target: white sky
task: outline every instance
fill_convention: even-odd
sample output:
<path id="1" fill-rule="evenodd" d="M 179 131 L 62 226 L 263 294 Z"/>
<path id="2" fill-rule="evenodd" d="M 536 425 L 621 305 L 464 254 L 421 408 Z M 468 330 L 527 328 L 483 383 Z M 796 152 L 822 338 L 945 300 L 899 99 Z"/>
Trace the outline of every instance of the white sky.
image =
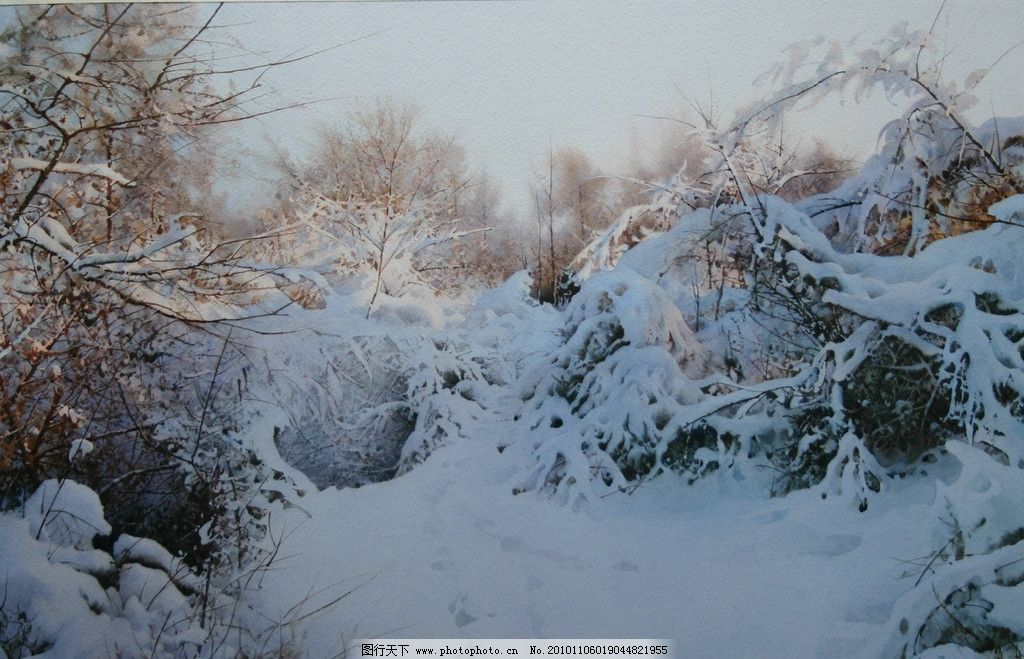
<path id="1" fill-rule="evenodd" d="M 807 0 L 650 0 L 643 2 L 605 1 L 522 0 L 503 2 L 374 2 L 244 3 L 227 5 L 217 22 L 236 24 L 231 33 L 246 47 L 273 56 L 316 50 L 361 37 L 367 37 L 312 59 L 269 72 L 265 82 L 279 93 L 277 102 L 329 98 L 333 100 L 271 116 L 243 129 L 249 140 L 265 131 L 295 154 L 312 144 L 311 126 L 322 120 L 341 120 L 356 103 L 386 96 L 422 107 L 424 126 L 457 135 L 473 161 L 502 181 L 507 199 L 514 203 L 523 200 L 530 177 L 550 145 L 576 144 L 610 171 L 628 161 L 635 139 L 657 133 L 656 121 L 636 115 L 670 113 L 685 103 L 680 92 L 705 103 L 711 93 L 727 118 L 752 95 L 755 77 L 781 58 L 787 45 L 821 35 L 845 40 L 860 35 L 868 42 L 895 23 L 908 20 L 912 27 L 928 27 L 940 5 L 939 0 L 865 1 Z M 950 49 L 949 73 L 962 73 L 985 65 L 1022 39 L 1024 4 L 1021 0 L 949 0 L 938 26 Z M 826 135 L 848 155 L 861 158 L 873 149 L 879 127 L 899 110 L 880 100 L 863 107 L 833 105 L 792 122 L 794 133 Z M 979 91 L 984 104 L 979 116 L 1024 114 L 1024 47 L 1007 56 Z"/>

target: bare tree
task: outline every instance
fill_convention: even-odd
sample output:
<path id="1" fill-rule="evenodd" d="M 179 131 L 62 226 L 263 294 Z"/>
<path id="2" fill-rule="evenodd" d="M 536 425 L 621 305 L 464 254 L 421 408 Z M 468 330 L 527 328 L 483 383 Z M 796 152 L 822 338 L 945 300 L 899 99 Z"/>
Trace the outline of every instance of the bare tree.
<path id="1" fill-rule="evenodd" d="M 464 229 L 462 219 L 473 203 L 474 180 L 466 171 L 464 151 L 452 137 L 420 132 L 416 127 L 417 112 L 413 107 L 380 100 L 373 106 L 356 109 L 346 127 L 321 129 L 321 146 L 306 165 L 284 163 L 288 179 L 286 203 L 267 217 L 267 222 L 288 227 L 292 235 L 280 256 L 287 261 L 310 266 L 323 273 L 338 276 L 368 274 L 371 279 L 367 316 L 382 294 L 398 296 L 415 286 L 428 284 L 437 287 L 451 286 L 450 272 L 462 266 L 452 259 L 451 246 L 465 237 L 489 230 L 478 221 Z M 474 212 L 493 213 L 493 202 L 485 198 Z"/>

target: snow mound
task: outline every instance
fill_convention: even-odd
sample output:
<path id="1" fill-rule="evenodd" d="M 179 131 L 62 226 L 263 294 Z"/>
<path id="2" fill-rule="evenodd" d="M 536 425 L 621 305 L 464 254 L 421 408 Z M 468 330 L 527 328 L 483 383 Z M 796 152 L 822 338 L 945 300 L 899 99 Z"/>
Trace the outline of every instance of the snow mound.
<path id="1" fill-rule="evenodd" d="M 59 545 L 83 549 L 91 548 L 93 538 L 98 535 L 109 535 L 112 529 L 104 518 L 103 509 L 97 494 L 89 488 L 73 481 L 50 479 L 42 483 L 25 504 L 25 518 L 34 537 L 47 540 Z"/>

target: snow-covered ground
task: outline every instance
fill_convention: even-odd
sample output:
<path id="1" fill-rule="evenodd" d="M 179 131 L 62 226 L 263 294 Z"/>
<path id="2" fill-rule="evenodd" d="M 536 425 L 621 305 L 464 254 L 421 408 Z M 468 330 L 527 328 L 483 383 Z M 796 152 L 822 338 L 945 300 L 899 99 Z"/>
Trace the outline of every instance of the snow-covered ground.
<path id="1" fill-rule="evenodd" d="M 916 481 L 867 513 L 805 491 L 774 500 L 737 482 L 710 478 L 691 487 L 669 475 L 630 494 L 616 494 L 577 512 L 534 494 L 512 495 L 513 466 L 496 449 L 510 428 L 481 423 L 471 440 L 443 447 L 417 469 L 393 481 L 347 490 L 328 489 L 308 496 L 300 503 L 311 517 L 297 513 L 287 523 L 281 562 L 263 583 L 269 597 L 284 611 L 313 592 L 304 608 L 311 611 L 351 589 L 342 601 L 304 623 L 310 657 L 336 656 L 358 638 L 511 637 L 584 638 L 674 638 L 677 656 L 833 657 L 874 656 L 897 598 L 911 587 L 916 576 L 901 578 L 911 561 L 928 553 L 936 484 L 927 478 Z"/>

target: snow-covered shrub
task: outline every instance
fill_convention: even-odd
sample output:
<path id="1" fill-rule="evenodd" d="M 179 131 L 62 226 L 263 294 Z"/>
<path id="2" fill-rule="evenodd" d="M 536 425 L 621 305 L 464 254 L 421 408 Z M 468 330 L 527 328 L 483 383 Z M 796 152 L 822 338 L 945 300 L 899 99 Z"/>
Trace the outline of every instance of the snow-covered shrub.
<path id="1" fill-rule="evenodd" d="M 87 309 L 102 300 L 96 322 L 64 325 L 63 333 L 37 339 L 50 345 L 26 344 L 4 356 L 5 401 L 12 402 L 5 415 L 2 510 L 25 509 L 27 518 L 46 514 L 50 504 L 37 505 L 39 497 L 49 496 L 59 477 L 62 491 L 84 490 L 97 510 L 101 499 L 106 509 L 103 535 L 113 526 L 118 534 L 155 538 L 191 568 L 202 572 L 207 584 L 192 593 L 199 608 L 225 607 L 242 595 L 241 577 L 260 567 L 269 551 L 269 510 L 273 501 L 295 499 L 294 488 L 280 471 L 269 466 L 273 454 L 251 436 L 252 414 L 244 366 L 233 343 L 137 309 L 125 313 L 93 288 L 88 295 L 65 303 L 72 309 Z M 54 516 L 51 511 L 46 526 L 50 541 L 64 542 L 63 535 L 80 537 L 79 550 L 91 549 L 91 535 L 74 526 L 73 520 L 86 520 L 99 529 L 97 519 L 83 514 Z M 38 632 L 41 622 L 27 618 L 25 623 Z M 128 594 L 116 607 L 134 607 Z M 48 333 L 53 327 L 40 322 L 34 329 Z"/>
<path id="2" fill-rule="evenodd" d="M 866 506 L 868 496 L 926 452 L 958 437 L 1019 460 L 1010 438 L 1017 433 L 1020 411 L 1018 299 L 1020 286 L 1007 232 L 1017 230 L 1019 198 L 995 203 L 1021 191 L 1019 121 L 996 119 L 975 129 L 962 116 L 975 100 L 971 92 L 986 73 L 980 70 L 959 85 L 945 81 L 934 34 L 897 28 L 874 48 L 851 54 L 839 43 L 793 48 L 793 59 L 773 72 L 777 88 L 721 131 L 709 115 L 693 131 L 704 138 L 710 157 L 697 180 L 678 175 L 655 205 L 628 213 L 582 252 L 575 268 L 584 281 L 601 269 L 636 270 L 682 314 L 710 354 L 708 378 L 674 378 L 672 387 L 691 390 L 690 400 L 658 415 L 639 413 L 631 402 L 629 416 L 596 415 L 613 454 L 603 454 L 604 445 L 569 429 L 537 444 L 538 470 L 525 484 L 529 488 L 589 481 L 619 486 L 667 466 L 696 472 L 755 459 L 778 473 L 772 488 L 777 493 L 821 483 L 823 494 L 841 492 Z M 793 202 L 776 197 L 800 172 L 779 138 L 784 110 L 850 88 L 859 96 L 876 89 L 910 99 L 905 114 L 885 129 L 879 153 L 837 190 Z M 664 406 L 666 388 L 648 370 L 616 381 L 603 365 L 627 343 L 613 321 L 581 333 L 581 368 L 561 354 L 556 383 L 538 389 L 537 409 L 563 405 L 557 421 L 584 413 L 593 383 L 609 380 L 607 398 L 627 401 L 634 390 Z M 676 222 L 669 230 L 641 241 L 626 239 L 652 211 L 662 213 Z M 940 240 L 999 223 L 1003 225 L 969 236 Z M 589 460 L 568 459 L 582 448 Z"/>
<path id="3" fill-rule="evenodd" d="M 832 312 L 816 310 L 810 291 L 793 292 L 804 284 L 792 269 L 764 255 L 773 239 L 757 229 L 750 210 L 740 206 L 724 206 L 682 213 L 673 229 L 639 243 L 623 255 L 617 268 L 590 275 L 567 309 L 563 345 L 551 358 L 551 365 L 528 394 L 534 425 L 557 428 L 556 435 L 535 443 L 535 464 L 519 489 L 576 490 L 586 498 L 593 482 L 600 488 L 628 488 L 666 469 L 688 473 L 693 477 L 757 457 L 780 457 L 796 435 L 795 427 L 815 402 L 800 373 L 812 351 L 838 332 Z M 820 332 L 807 320 L 813 316 L 826 331 Z"/>
<path id="4" fill-rule="evenodd" d="M 896 603 L 887 634 L 875 652 L 880 656 L 914 656 L 929 650 L 953 652 L 966 648 L 995 656 L 1018 656 L 1024 647 L 1024 627 L 1020 614 L 1024 596 L 1024 517 L 1019 504 L 1024 493 L 1020 466 L 997 461 L 985 447 L 951 442 L 943 452 L 933 454 L 928 466 L 940 477 L 931 516 L 935 520 L 932 551 L 914 562 L 904 576 L 914 580 L 911 589 Z"/>
<path id="5" fill-rule="evenodd" d="M 948 438 L 963 431 L 954 423 L 946 423 L 951 405 L 951 391 L 943 380 L 940 361 L 925 355 L 921 350 L 906 341 L 887 335 L 873 341 L 865 358 L 843 387 L 845 410 L 857 432 L 864 440 L 866 448 L 884 465 L 913 461 L 925 451 L 941 444 Z"/>
<path id="6" fill-rule="evenodd" d="M 92 547 L 94 538 L 112 533 L 95 492 L 71 480 L 46 480 L 25 503 L 23 515 L 13 511 L 0 514 L 0 559 L 5 568 L 0 578 L 4 595 L 0 607 L 0 644 L 12 658 L 44 653 L 56 657 L 100 656 L 161 657 L 200 656 L 207 633 L 201 626 L 195 601 L 186 596 L 198 587 L 198 580 L 182 563 L 153 541 L 122 535 L 116 540 L 112 554 Z"/>
<path id="7" fill-rule="evenodd" d="M 962 438 L 1016 464 L 1024 455 L 1011 439 L 1020 429 L 1024 327 L 1017 307 L 1022 281 L 1014 248 L 1021 196 L 1008 199 L 989 210 L 1001 222 L 988 229 L 935 242 L 912 257 L 839 252 L 805 212 L 779 198 L 759 197 L 756 207 L 745 210 L 752 229 L 750 270 L 743 282 L 749 304 L 728 310 L 696 336 L 684 322 L 685 287 L 666 280 L 666 274 L 685 272 L 671 248 L 660 255 L 665 260 L 647 267 L 660 286 L 629 268 L 658 254 L 657 243 L 680 245 L 676 229 L 626 255 L 618 268 L 591 276 L 568 308 L 563 344 L 532 393 L 533 423 L 558 429 L 535 444 L 535 465 L 521 487 L 529 489 L 623 488 L 665 468 L 695 472 L 749 462 L 771 465 L 777 474 L 774 492 L 820 484 L 824 493 L 841 493 L 866 506 L 867 497 L 928 450 Z M 700 341 L 721 346 L 724 333 L 741 324 L 756 323 L 775 339 L 799 346 L 761 375 L 708 357 Z M 702 210 L 691 219 L 700 227 L 710 213 Z"/>
<path id="8" fill-rule="evenodd" d="M 220 241 L 190 204 L 196 196 L 199 209 L 215 207 L 201 179 L 208 125 L 245 118 L 237 103 L 249 93 L 214 92 L 219 69 L 200 49 L 210 24 L 189 9 L 126 7 L 47 7 L 14 9 L 4 25 L 0 69 L 8 130 L 2 132 L 0 228 L 0 490 L 0 511 L 17 507 L 45 481 L 68 477 L 91 487 L 106 505 L 107 519 L 120 531 L 157 538 L 173 550 L 188 553 L 193 565 L 205 562 L 211 543 L 199 541 L 198 527 L 230 509 L 248 509 L 251 482 L 265 480 L 255 467 L 266 456 L 254 456 L 236 440 L 251 419 L 226 403 L 242 397 L 244 373 L 221 360 L 236 322 L 271 314 L 290 303 L 277 288 L 302 276 L 252 261 L 251 240 Z M 240 555 L 238 538 L 224 535 L 217 550 L 229 545 Z M 232 529 L 247 528 L 249 521 L 235 519 Z"/>
<path id="9" fill-rule="evenodd" d="M 287 424 L 276 429 L 274 438 L 283 459 L 306 474 L 317 486 L 355 486 L 388 479 L 393 475 L 402 447 L 412 428 L 411 422 L 402 406 L 383 407 L 402 399 L 406 389 L 408 366 L 401 361 L 404 354 L 394 339 L 385 335 L 366 335 L 350 337 L 334 334 L 328 342 L 319 337 L 305 342 L 308 349 L 285 352 L 271 363 L 269 353 L 264 355 L 262 365 L 267 372 L 267 388 L 288 418 Z M 367 409 L 378 409 L 374 423 L 363 429 L 354 420 Z"/>
<path id="10" fill-rule="evenodd" d="M 488 413 L 481 403 L 487 394 L 484 390 L 489 387 L 506 383 L 506 376 L 501 373 L 502 359 L 492 346 L 478 346 L 457 335 L 441 339 L 436 338 L 420 343 L 412 363 L 418 366 L 409 376 L 406 391 L 401 403 L 407 415 L 413 422 L 413 428 L 401 451 L 397 474 L 406 472 L 425 459 L 437 448 L 454 439 L 466 438 L 465 419 L 478 419 Z"/>
<path id="11" fill-rule="evenodd" d="M 574 490 L 596 480 L 617 487 L 646 476 L 655 468 L 668 442 L 683 429 L 673 422 L 681 406 L 694 402 L 702 395 L 694 381 L 703 374 L 706 355 L 674 305 L 656 285 L 632 271 L 622 268 L 591 277 L 567 307 L 562 346 L 551 358 L 551 364 L 528 394 L 533 427 L 545 426 L 545 439 L 536 448 L 535 463 L 521 489 Z"/>
<path id="12" fill-rule="evenodd" d="M 868 450 L 886 464 L 912 460 L 924 451 L 956 436 L 995 447 L 1015 463 L 1023 454 L 1011 439 L 1020 429 L 1021 362 L 1022 316 L 1017 306 L 1021 284 L 1019 261 L 1012 246 L 1021 228 L 1012 224 L 1020 212 L 1021 196 L 1015 196 L 992 207 L 990 213 L 1004 223 L 985 230 L 936 242 L 912 258 L 837 253 L 812 230 L 790 218 L 779 235 L 788 234 L 781 256 L 812 282 L 827 280 L 834 285 L 822 297 L 822 304 L 838 311 L 857 326 L 843 341 L 828 344 L 816 369 L 832 382 L 829 401 L 843 415 L 836 420 L 863 439 Z"/>
<path id="13" fill-rule="evenodd" d="M 275 430 L 275 439 L 283 459 L 301 470 L 318 486 L 356 487 L 393 478 L 423 461 L 435 448 L 456 437 L 464 437 L 466 421 L 499 412 L 484 405 L 493 388 L 513 381 L 507 349 L 509 329 L 502 323 L 488 323 L 491 318 L 521 314 L 532 308 L 527 300 L 528 276 L 523 272 L 509 284 L 481 295 L 480 308 L 450 324 L 434 309 L 432 299 L 386 300 L 368 320 L 359 312 L 359 302 L 339 294 L 329 299 L 328 318 L 316 321 L 329 327 L 277 340 L 278 348 L 262 356 L 266 393 L 286 413 L 287 421 Z"/>
<path id="14" fill-rule="evenodd" d="M 819 212 L 829 208 L 817 220 L 844 249 L 891 254 L 913 254 L 931 241 L 983 227 L 992 221 L 987 208 L 1005 197 L 1024 192 L 1021 142 L 1024 126 L 1019 119 L 996 118 L 975 127 L 964 116 L 978 101 L 976 89 L 990 71 L 985 68 L 975 70 L 962 80 L 945 79 L 943 64 L 948 56 L 941 39 L 931 30 L 913 30 L 904 24 L 893 27 L 883 38 L 853 53 L 848 45 L 823 40 L 790 48 L 791 58 L 773 69 L 771 77 L 781 89 L 761 104 L 757 122 L 774 122 L 785 99 L 813 103 L 833 93 L 850 90 L 856 100 L 878 90 L 893 101 L 907 99 L 904 112 L 882 130 L 880 151 L 866 163 L 861 172 L 834 191 L 817 198 Z M 741 132 L 749 132 L 752 126 L 740 124 Z"/>
<path id="15" fill-rule="evenodd" d="M 440 390 L 450 389 L 459 380 L 454 371 L 447 373 L 435 371 L 430 360 L 422 360 L 413 365 L 412 358 L 428 347 L 438 350 L 431 339 L 404 336 L 391 336 L 385 333 L 349 337 L 330 346 L 321 344 L 313 361 L 302 351 L 296 351 L 270 370 L 270 386 L 279 404 L 288 413 L 288 424 L 275 430 L 275 440 L 284 459 L 304 473 L 318 486 L 356 487 L 393 478 L 401 467 L 404 448 L 418 424 L 417 405 L 423 401 L 422 387 L 411 384 L 413 377 L 424 377 L 417 369 L 428 369 L 442 380 Z"/>
<path id="16" fill-rule="evenodd" d="M 527 405 L 544 413 L 530 417 L 531 423 L 556 425 L 530 446 L 535 463 L 522 485 L 575 500 L 616 488 L 628 490 L 648 475 L 670 468 L 698 475 L 724 467 L 746 477 L 749 466 L 770 468 L 774 495 L 813 486 L 824 496 L 841 496 L 866 511 L 870 501 L 911 473 L 921 474 L 956 464 L 960 474 L 943 476 L 935 513 L 943 528 L 879 655 L 904 656 L 956 646 L 1020 656 L 1021 520 L 1019 511 L 1024 372 L 1024 322 L 1019 249 L 1024 215 L 1021 191 L 1020 120 L 997 119 L 975 128 L 962 118 L 983 70 L 958 85 L 941 80 L 941 60 L 933 35 L 897 29 L 875 49 L 851 55 L 834 43 L 816 67 L 807 67 L 809 49 L 795 49 L 793 62 L 778 69 L 781 88 L 722 132 L 707 121 L 706 142 L 713 155 L 705 181 L 675 180 L 661 202 L 676 208 L 673 228 L 629 245 L 623 238 L 637 222 L 628 216 L 591 244 L 578 260 L 584 281 L 605 268 L 616 274 L 637 273 L 686 319 L 700 344 L 711 354 L 704 377 L 676 374 L 667 388 L 648 368 L 618 380 L 608 365 L 630 345 L 615 322 L 596 323 L 575 339 L 573 324 Z M 907 112 L 883 131 L 880 152 L 838 189 L 803 200 L 778 198 L 785 176 L 770 147 L 784 109 L 840 89 L 909 96 Z M 587 399 L 595 392 L 631 411 L 617 417 L 613 407 L 588 419 Z M 692 393 L 657 417 L 643 407 L 664 406 L 672 387 Z M 592 438 L 621 435 L 607 447 Z M 663 345 L 658 357 L 663 364 L 670 349 Z"/>
<path id="17" fill-rule="evenodd" d="M 502 411 L 487 404 L 496 389 L 513 381 L 508 354 L 504 354 L 508 338 L 500 328 L 494 332 L 469 331 L 460 329 L 448 328 L 441 331 L 427 331 L 420 335 L 395 339 L 399 362 L 406 366 L 399 379 L 404 388 L 392 399 L 366 409 L 355 415 L 349 426 L 354 435 L 377 438 L 397 419 L 405 422 L 402 428 L 408 431 L 398 444 L 392 444 L 389 452 L 395 459 L 386 473 L 387 478 L 405 473 L 426 459 L 434 450 L 450 441 L 460 438 L 468 438 L 466 424 L 488 415 L 501 415 Z M 393 448 L 400 448 L 395 456 Z"/>
<path id="18" fill-rule="evenodd" d="M 55 657 L 110 656 L 128 657 L 197 658 L 228 656 L 281 656 L 293 650 L 286 620 L 279 623 L 251 611 L 257 606 L 256 581 L 270 561 L 234 573 L 231 586 L 210 581 L 208 569 L 203 575 L 155 541 L 112 530 L 96 492 L 69 479 L 45 481 L 20 508 L 0 513 L 0 593 L 0 647 L 12 658 L 42 655 Z"/>

